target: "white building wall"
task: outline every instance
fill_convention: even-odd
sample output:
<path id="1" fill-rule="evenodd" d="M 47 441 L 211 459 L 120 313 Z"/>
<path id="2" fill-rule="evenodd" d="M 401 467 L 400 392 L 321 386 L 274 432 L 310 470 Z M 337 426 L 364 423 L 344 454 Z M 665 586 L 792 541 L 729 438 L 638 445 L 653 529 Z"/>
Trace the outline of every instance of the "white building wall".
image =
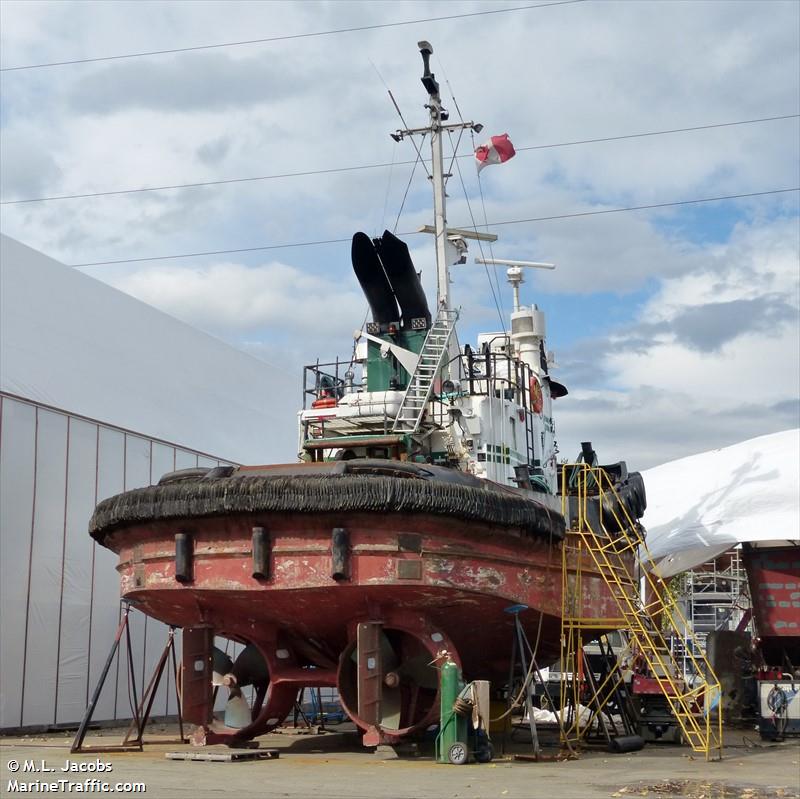
<path id="1" fill-rule="evenodd" d="M 0 729 L 71 724 L 81 720 L 111 647 L 119 618 L 119 585 L 114 554 L 94 542 L 88 534 L 88 521 L 98 501 L 121 491 L 152 484 L 165 472 L 192 466 L 215 466 L 223 462 L 201 453 L 0 392 L 0 650 Z M 131 615 L 132 648 L 139 695 L 150 676 L 167 640 L 167 627 L 136 612 Z M 120 648 L 94 716 L 95 721 L 130 718 L 125 648 Z M 152 711 L 156 716 L 176 713 L 172 678 L 170 673 L 162 682 Z"/>
<path id="2" fill-rule="evenodd" d="M 172 469 L 218 464 L 216 457 L 255 464 L 296 459 L 295 407 L 299 376 L 289 375 L 6 236 L 0 235 L 0 720 L 0 728 L 79 723 L 111 647 L 119 618 L 119 583 L 115 557 L 88 537 L 88 522 L 97 501 L 124 490 L 147 485 Z M 140 692 L 167 640 L 165 627 L 134 612 L 132 634 Z M 125 659 L 114 665 L 95 716 L 98 721 L 130 717 Z M 153 711 L 156 715 L 177 711 L 163 684 Z"/>

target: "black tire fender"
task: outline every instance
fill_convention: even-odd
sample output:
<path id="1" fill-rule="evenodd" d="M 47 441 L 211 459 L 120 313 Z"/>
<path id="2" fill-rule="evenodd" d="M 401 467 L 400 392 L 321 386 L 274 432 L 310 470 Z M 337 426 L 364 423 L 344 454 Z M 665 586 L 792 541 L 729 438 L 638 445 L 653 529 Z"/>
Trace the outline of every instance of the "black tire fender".
<path id="1" fill-rule="evenodd" d="M 177 470 L 163 474 L 156 485 L 167 485 L 192 480 L 198 480 L 204 478 L 212 470 L 208 467 L 191 467 Z"/>

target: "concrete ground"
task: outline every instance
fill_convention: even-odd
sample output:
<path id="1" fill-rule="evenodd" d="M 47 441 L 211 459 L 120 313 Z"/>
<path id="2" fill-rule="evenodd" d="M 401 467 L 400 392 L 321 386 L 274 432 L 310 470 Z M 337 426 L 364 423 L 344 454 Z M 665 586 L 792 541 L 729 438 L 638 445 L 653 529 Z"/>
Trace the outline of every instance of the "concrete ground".
<path id="1" fill-rule="evenodd" d="M 188 797 L 295 798 L 339 796 L 354 799 L 589 799 L 596 797 L 633 797 L 705 799 L 800 799 L 800 741 L 766 745 L 752 732 L 728 731 L 723 761 L 707 762 L 684 747 L 651 744 L 638 753 L 612 755 L 602 751 L 584 752 L 577 761 L 520 762 L 512 759 L 513 753 L 530 753 L 530 745 L 519 740 L 489 764 L 457 766 L 435 764 L 429 752 L 417 757 L 390 759 L 387 753 L 374 754 L 361 749 L 356 734 L 341 730 L 315 735 L 272 734 L 259 739 L 260 748 L 279 748 L 280 759 L 245 762 L 191 762 L 166 760 L 165 752 L 192 750 L 175 742 L 176 732 L 156 724 L 146 737 L 149 742 L 143 752 L 69 755 L 72 734 L 0 738 L 0 796 L 13 796 L 23 783 L 47 782 L 63 779 L 89 786 L 85 779 L 99 779 L 109 783 L 144 782 L 147 796 L 167 799 Z M 103 746 L 120 742 L 123 730 L 94 731 L 87 737 L 86 746 Z M 113 771 L 61 771 L 70 762 L 76 768 L 87 768 L 98 761 L 111 764 Z M 67 795 L 68 785 L 51 795 Z M 55 772 L 32 771 L 45 766 Z"/>

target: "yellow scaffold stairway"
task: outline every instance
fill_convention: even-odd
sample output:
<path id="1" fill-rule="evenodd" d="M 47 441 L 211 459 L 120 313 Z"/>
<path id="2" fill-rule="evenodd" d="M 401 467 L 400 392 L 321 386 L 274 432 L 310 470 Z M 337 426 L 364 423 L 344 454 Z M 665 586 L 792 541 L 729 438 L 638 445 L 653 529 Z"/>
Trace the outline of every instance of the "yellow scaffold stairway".
<path id="1" fill-rule="evenodd" d="M 563 550 L 562 675 L 572 674 L 571 686 L 562 676 L 562 708 L 570 704 L 577 709 L 581 676 L 586 675 L 593 694 L 592 699 L 602 722 L 602 701 L 618 689 L 623 679 L 620 668 L 607 675 L 601 686 L 594 685 L 593 675 L 587 673 L 581 644 L 605 631 L 620 629 L 625 631 L 663 693 L 687 744 L 709 759 L 722 753 L 722 720 L 719 682 L 701 649 L 695 646 L 686 646 L 694 677 L 690 687 L 671 651 L 663 628 L 690 632 L 688 624 L 672 594 L 649 569 L 652 561 L 640 527 L 614 488 L 611 478 L 603 469 L 583 463 L 564 465 L 563 484 L 572 483 L 571 498 L 563 491 L 563 513 L 570 523 Z M 614 618 L 593 611 L 582 601 L 581 580 L 582 568 L 602 575 L 616 606 Z M 575 711 L 573 720 L 563 728 L 563 736 L 570 743 L 579 744 L 585 731 L 585 720 Z M 646 605 L 640 597 L 639 577 L 644 579 L 648 587 Z"/>

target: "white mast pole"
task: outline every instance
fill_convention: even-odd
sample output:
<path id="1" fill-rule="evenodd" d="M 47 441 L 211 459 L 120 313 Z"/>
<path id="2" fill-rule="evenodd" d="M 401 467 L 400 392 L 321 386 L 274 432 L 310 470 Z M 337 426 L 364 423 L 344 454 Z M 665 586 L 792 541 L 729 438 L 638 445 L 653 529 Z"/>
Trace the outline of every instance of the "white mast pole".
<path id="1" fill-rule="evenodd" d="M 443 157 L 443 133 L 441 127 L 441 103 L 438 94 L 431 97 L 430 109 L 431 127 L 432 177 L 434 200 L 434 218 L 436 249 L 437 275 L 437 301 L 439 309 L 449 309 L 449 285 L 450 281 L 447 248 L 447 233 L 446 202 Z"/>
<path id="2" fill-rule="evenodd" d="M 418 45 L 424 64 L 424 73 L 421 80 L 430 97 L 427 106 L 430 116 L 430 124 L 424 128 L 400 130 L 390 135 L 397 143 L 407 136 L 420 135 L 431 135 L 432 176 L 434 200 L 434 227 L 422 227 L 419 232 L 434 232 L 436 239 L 437 290 L 437 309 L 450 310 L 449 283 L 450 255 L 461 254 L 466 250 L 464 239 L 470 238 L 494 241 L 497 237 L 491 234 L 459 230 L 453 232 L 463 241 L 460 251 L 449 243 L 446 213 L 446 201 L 445 182 L 449 175 L 444 173 L 443 135 L 445 131 L 472 129 L 479 133 L 483 127 L 480 123 L 462 121 L 458 123 L 445 124 L 449 117 L 448 113 L 442 106 L 439 85 L 430 69 L 430 58 L 434 50 L 428 41 L 420 41 Z M 418 147 L 417 154 L 422 157 Z"/>
<path id="3" fill-rule="evenodd" d="M 443 134 L 442 123 L 448 116 L 443 110 L 440 96 L 439 85 L 430 69 L 430 57 L 434 50 L 428 41 L 422 41 L 418 43 L 424 65 L 424 73 L 421 80 L 429 95 L 430 126 L 432 162 L 432 177 L 434 200 L 434 224 L 436 244 L 437 279 L 437 305 L 439 309 L 449 309 L 449 267 L 447 251 L 447 234 L 445 181 L 443 159 Z"/>

